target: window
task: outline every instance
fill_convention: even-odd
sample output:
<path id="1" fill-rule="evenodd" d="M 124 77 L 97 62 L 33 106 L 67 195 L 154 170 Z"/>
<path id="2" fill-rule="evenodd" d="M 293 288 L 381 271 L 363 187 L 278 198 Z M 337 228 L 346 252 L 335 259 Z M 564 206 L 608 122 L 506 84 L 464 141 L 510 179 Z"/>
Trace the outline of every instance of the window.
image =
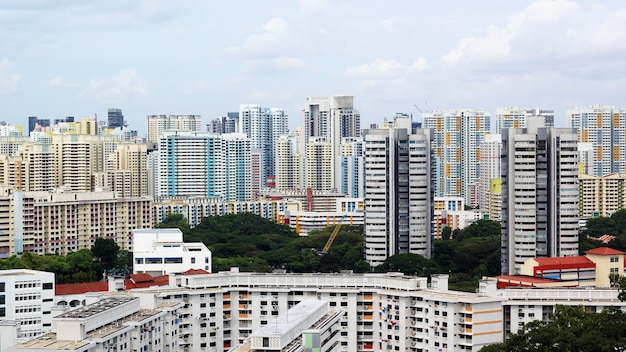
<path id="1" fill-rule="evenodd" d="M 42 287 L 44 291 L 45 290 L 51 290 L 53 287 L 53 283 L 43 283 Z"/>
<path id="2" fill-rule="evenodd" d="M 194 257 L 191 258 L 191 263 L 194 264 L 196 263 L 196 258 Z"/>
<path id="3" fill-rule="evenodd" d="M 0 282 L 0 292 L 5 292 L 5 284 L 4 282 Z"/>
<path id="4" fill-rule="evenodd" d="M 611 256 L 613 257 L 610 257 L 610 261 L 611 263 L 615 263 L 619 262 L 619 257 L 615 256 Z"/>
<path id="5" fill-rule="evenodd" d="M 610 273 L 613 274 L 619 274 L 619 268 L 610 268 Z"/>

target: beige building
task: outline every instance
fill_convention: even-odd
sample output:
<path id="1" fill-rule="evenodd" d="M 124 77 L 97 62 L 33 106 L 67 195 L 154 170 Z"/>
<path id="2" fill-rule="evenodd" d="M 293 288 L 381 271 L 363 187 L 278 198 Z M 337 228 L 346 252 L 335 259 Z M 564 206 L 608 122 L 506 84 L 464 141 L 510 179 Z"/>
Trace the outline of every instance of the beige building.
<path id="1" fill-rule="evenodd" d="M 41 254 L 65 254 L 85 248 L 90 248 L 98 237 L 111 238 L 124 250 L 132 250 L 132 230 L 152 227 L 151 197 L 120 198 L 115 192 L 30 192 L 16 191 L 10 188 L 2 188 L 0 195 L 0 257 L 7 257 L 25 251 Z"/>
<path id="2" fill-rule="evenodd" d="M 592 176 L 584 174 L 578 174 L 579 194 L 579 216 L 583 219 L 593 218 L 598 216 L 609 217 L 618 210 L 626 208 L 626 174 L 611 174 L 604 176 Z"/>

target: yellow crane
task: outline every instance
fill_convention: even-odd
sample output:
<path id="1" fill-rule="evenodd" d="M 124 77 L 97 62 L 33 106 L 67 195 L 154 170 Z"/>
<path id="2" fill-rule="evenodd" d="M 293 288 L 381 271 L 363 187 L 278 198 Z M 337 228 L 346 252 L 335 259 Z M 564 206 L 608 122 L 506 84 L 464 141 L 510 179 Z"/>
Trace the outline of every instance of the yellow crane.
<path id="1" fill-rule="evenodd" d="M 338 223 L 335 227 L 323 249 L 321 253 L 324 254 L 326 254 L 332 245 L 332 244 L 338 233 L 342 225 L 341 223 Z"/>

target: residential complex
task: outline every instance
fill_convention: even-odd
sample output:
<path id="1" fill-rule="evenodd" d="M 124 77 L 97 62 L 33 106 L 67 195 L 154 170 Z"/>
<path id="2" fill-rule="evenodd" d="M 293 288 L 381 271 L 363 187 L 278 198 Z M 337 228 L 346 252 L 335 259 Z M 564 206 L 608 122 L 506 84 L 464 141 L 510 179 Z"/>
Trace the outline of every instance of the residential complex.
<path id="1" fill-rule="evenodd" d="M 201 122 L 201 115 L 147 115 L 147 129 L 146 142 L 151 143 L 159 143 L 159 138 L 165 131 L 172 130 L 202 131 Z"/>
<path id="2" fill-rule="evenodd" d="M 367 129 L 363 131 L 365 143 L 365 198 L 365 221 L 364 236 L 365 258 L 372 266 L 380 265 L 389 257 L 396 254 L 411 253 L 418 254 L 430 259 L 432 250 L 431 241 L 431 232 L 433 189 L 431 185 L 432 165 L 430 149 L 431 133 L 430 129 L 412 128 L 412 122 L 410 118 L 398 116 L 389 128 L 379 129 Z"/>
<path id="3" fill-rule="evenodd" d="M 592 176 L 584 174 L 578 174 L 579 196 L 580 201 L 579 206 L 579 218 L 584 219 L 594 218 L 600 216 L 605 217 L 609 217 L 619 210 L 626 209 L 626 174 L 610 174 L 603 176 Z"/>
<path id="4" fill-rule="evenodd" d="M 531 124 L 526 128 L 504 130 L 502 148 L 502 273 L 507 274 L 517 273 L 524 262 L 529 258 L 542 257 L 573 256 L 578 255 L 578 159 L 576 130 L 571 128 L 551 128 L 539 127 Z"/>
<path id="5" fill-rule="evenodd" d="M 554 127 L 554 110 L 545 110 L 537 108 L 527 109 L 516 107 L 504 107 L 496 110 L 496 118 L 495 133 L 499 134 L 503 133 L 503 130 L 509 128 L 526 128 L 528 119 L 536 120 L 542 125 L 546 127 Z"/>

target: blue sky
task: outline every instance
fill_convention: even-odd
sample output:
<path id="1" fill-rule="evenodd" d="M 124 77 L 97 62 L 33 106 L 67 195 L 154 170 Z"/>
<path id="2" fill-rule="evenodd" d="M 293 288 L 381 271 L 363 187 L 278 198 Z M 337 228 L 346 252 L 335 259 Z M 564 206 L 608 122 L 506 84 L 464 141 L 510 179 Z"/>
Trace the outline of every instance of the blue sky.
<path id="1" fill-rule="evenodd" d="M 421 120 L 419 110 L 478 108 L 492 112 L 502 106 L 537 107 L 555 110 L 558 126 L 565 126 L 565 109 L 588 104 L 626 105 L 626 1 L 431 1 L 409 0 L 371 1 L 358 0 L 170 1 L 125 1 L 0 0 L 0 120 L 25 126 L 29 115 L 53 119 L 71 115 L 79 118 L 96 115 L 104 119 L 108 108 L 121 108 L 131 127 L 145 134 L 147 114 L 201 114 L 204 122 L 238 109 L 241 103 L 284 108 L 290 116 L 290 129 L 300 125 L 300 112 L 307 96 L 355 95 L 355 107 L 361 111 L 363 127 L 399 112 L 414 113 L 414 120 Z"/>

